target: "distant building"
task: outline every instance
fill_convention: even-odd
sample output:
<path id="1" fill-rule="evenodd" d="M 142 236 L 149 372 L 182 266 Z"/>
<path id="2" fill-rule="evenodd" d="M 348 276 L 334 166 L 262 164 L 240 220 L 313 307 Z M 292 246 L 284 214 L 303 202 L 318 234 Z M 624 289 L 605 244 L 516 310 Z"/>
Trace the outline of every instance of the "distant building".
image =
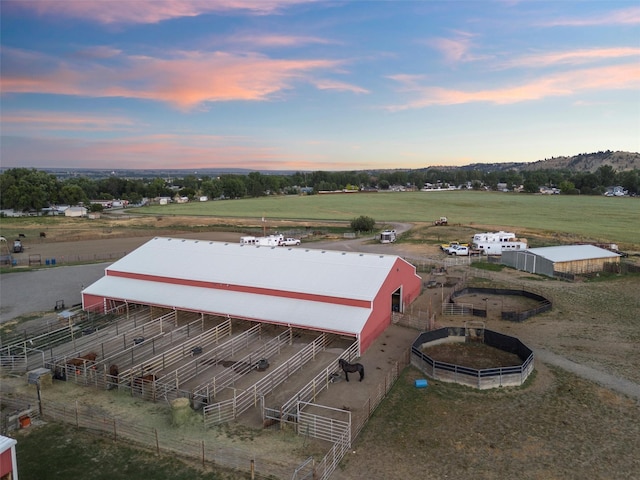
<path id="1" fill-rule="evenodd" d="M 67 217 L 86 217 L 87 215 L 87 209 L 86 207 L 74 206 L 75 207 L 70 207 L 64 210 L 64 215 Z"/>
<path id="2" fill-rule="evenodd" d="M 611 187 L 607 187 L 607 191 L 603 194 L 606 196 L 624 196 L 628 194 L 628 191 L 626 190 L 621 186 L 609 186 Z"/>
<path id="3" fill-rule="evenodd" d="M 604 270 L 604 265 L 610 263 L 620 263 L 620 254 L 592 245 L 566 245 L 536 248 L 524 250 L 502 251 L 501 263 L 507 266 L 532 273 L 545 275 L 553 277 L 558 273 L 563 274 L 584 274 L 600 272 Z"/>

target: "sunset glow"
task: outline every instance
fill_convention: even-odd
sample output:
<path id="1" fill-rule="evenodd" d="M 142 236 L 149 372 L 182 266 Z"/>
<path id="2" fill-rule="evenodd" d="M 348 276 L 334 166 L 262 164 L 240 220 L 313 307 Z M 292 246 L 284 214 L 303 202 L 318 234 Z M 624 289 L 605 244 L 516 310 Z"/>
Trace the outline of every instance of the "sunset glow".
<path id="1" fill-rule="evenodd" d="M 318 2 L 303 0 L 228 1 L 160 0 L 74 2 L 50 0 L 1 1 L 1 127 L 0 166 L 40 168 L 237 168 L 261 170 L 346 170 L 423 167 L 484 162 L 531 162 L 551 157 L 604 150 L 640 152 L 640 7 L 629 1 L 528 2 L 424 1 Z"/>

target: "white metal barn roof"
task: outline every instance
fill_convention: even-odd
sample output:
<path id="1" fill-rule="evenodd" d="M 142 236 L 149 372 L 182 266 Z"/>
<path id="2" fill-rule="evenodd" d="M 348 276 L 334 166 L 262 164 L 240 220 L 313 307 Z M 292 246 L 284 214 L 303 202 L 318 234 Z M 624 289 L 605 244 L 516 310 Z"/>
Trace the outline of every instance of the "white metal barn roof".
<path id="1" fill-rule="evenodd" d="M 147 305 L 161 305 L 181 310 L 208 312 L 239 318 L 253 319 L 282 324 L 303 325 L 309 328 L 356 335 L 363 329 L 372 309 L 320 302 L 229 291 L 198 287 L 106 276 L 85 289 L 83 293 L 98 295 L 108 294 L 109 298 Z"/>
<path id="2" fill-rule="evenodd" d="M 260 288 L 267 288 L 291 292 L 342 297 L 348 292 L 348 298 L 362 300 L 373 300 L 398 256 L 356 253 L 325 250 L 308 249 L 297 247 L 269 247 L 219 242 L 156 237 L 105 269 L 107 273 L 113 271 L 197 281 L 201 281 Z"/>
<path id="3" fill-rule="evenodd" d="M 356 253 L 295 247 L 269 247 L 218 242 L 156 237 L 105 269 L 107 275 L 82 291 L 85 294 L 142 304 L 161 305 L 183 310 L 208 312 L 240 318 L 255 319 L 357 335 L 362 331 L 373 309 L 373 301 L 399 257 L 390 255 Z M 367 307 L 349 306 L 331 302 L 213 288 L 172 283 L 171 279 L 283 291 L 316 296 L 329 296 L 367 302 Z M 117 277 L 117 271 L 133 275 L 161 277 L 169 281 Z"/>
<path id="4" fill-rule="evenodd" d="M 602 248 L 591 245 L 565 245 L 561 246 L 544 247 L 528 249 L 525 251 L 532 253 L 549 260 L 555 263 L 605 258 L 611 258 L 618 257 L 618 254 Z"/>

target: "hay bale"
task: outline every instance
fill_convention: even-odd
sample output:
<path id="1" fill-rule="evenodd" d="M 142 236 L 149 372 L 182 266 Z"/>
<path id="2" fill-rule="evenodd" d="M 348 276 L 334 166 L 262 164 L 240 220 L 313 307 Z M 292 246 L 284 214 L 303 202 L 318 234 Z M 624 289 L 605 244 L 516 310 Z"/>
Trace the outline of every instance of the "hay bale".
<path id="1" fill-rule="evenodd" d="M 177 426 L 183 426 L 189 423 L 193 413 L 190 407 L 190 403 L 188 398 L 177 398 L 173 400 L 172 399 L 171 403 L 172 425 Z"/>

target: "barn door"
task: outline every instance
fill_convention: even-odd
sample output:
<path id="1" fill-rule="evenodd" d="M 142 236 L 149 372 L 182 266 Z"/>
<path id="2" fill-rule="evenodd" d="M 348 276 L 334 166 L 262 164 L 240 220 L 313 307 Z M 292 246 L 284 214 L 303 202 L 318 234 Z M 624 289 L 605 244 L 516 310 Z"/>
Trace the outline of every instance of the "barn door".
<path id="1" fill-rule="evenodd" d="M 402 312 L 403 310 L 402 301 L 401 288 L 400 286 L 392 295 L 391 304 L 392 308 L 392 312 Z"/>

